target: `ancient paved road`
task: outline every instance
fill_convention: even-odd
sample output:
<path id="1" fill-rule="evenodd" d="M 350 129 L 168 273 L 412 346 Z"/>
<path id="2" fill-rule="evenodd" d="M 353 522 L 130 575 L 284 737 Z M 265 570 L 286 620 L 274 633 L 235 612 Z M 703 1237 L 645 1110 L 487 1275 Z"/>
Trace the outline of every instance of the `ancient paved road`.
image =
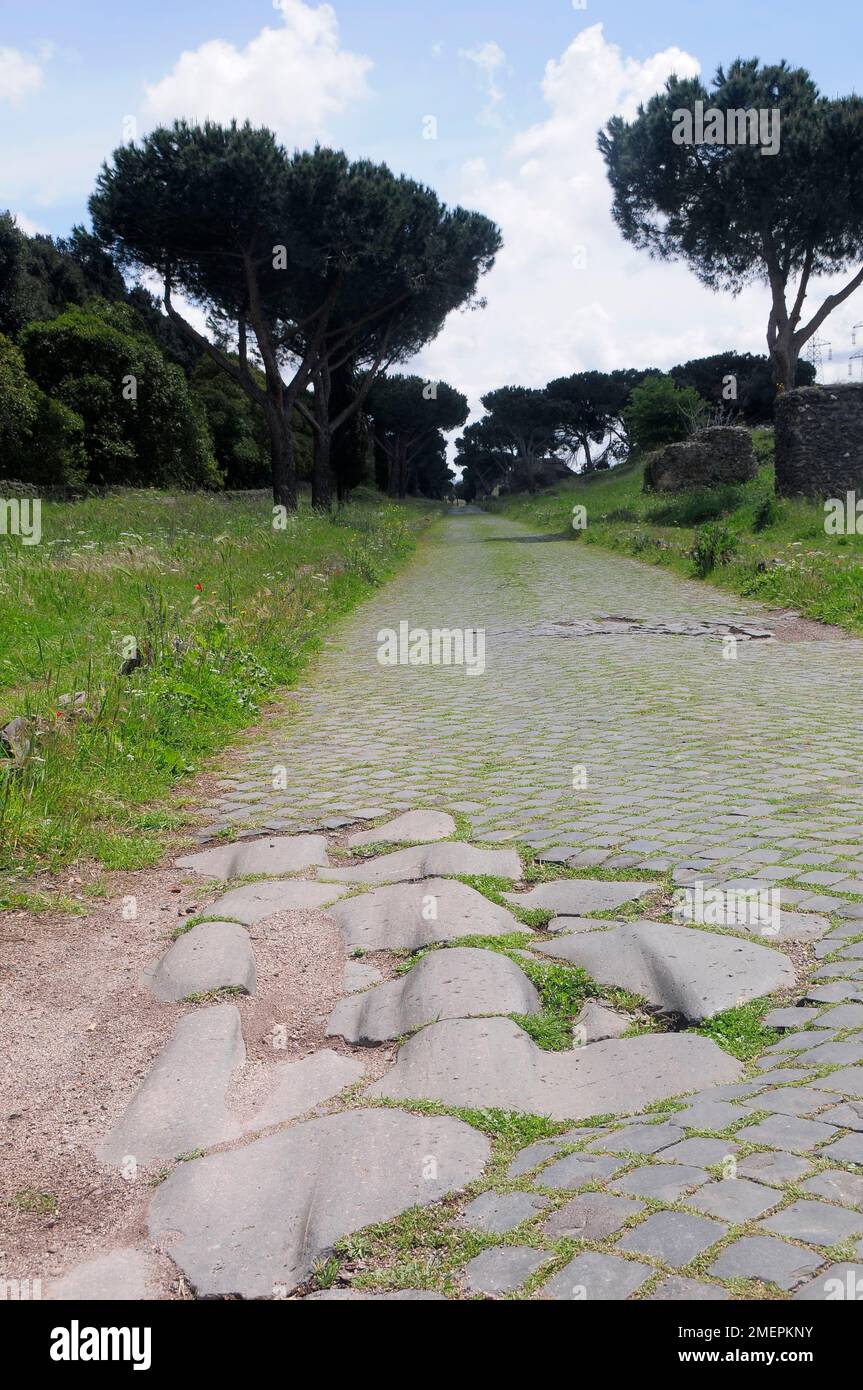
<path id="1" fill-rule="evenodd" d="M 673 621 L 746 615 L 758 622 L 763 608 L 573 541 L 534 537 L 514 523 L 481 515 L 454 516 L 441 525 L 411 567 L 349 620 L 329 644 L 283 731 L 250 754 L 249 769 L 262 774 L 260 783 L 230 795 L 240 816 L 261 810 L 305 821 L 310 811 L 344 813 L 372 802 L 388 807 L 474 802 L 473 833 L 495 839 L 518 837 L 540 845 L 617 846 L 621 853 L 676 860 L 727 844 L 759 858 L 793 838 L 822 833 L 853 848 L 863 840 L 863 666 L 861 642 L 738 643 L 736 660 L 724 660 L 722 641 L 663 636 L 556 638 L 525 634 L 540 620 L 614 615 Z M 377 632 L 403 622 L 414 628 L 485 628 L 485 672 L 470 676 L 464 667 L 379 665 Z M 287 767 L 287 790 L 273 792 L 270 771 L 275 763 Z M 573 789 L 573 767 L 584 767 L 588 786 Z"/>
<path id="2" fill-rule="evenodd" d="M 504 1296 L 573 1299 L 859 1298 L 863 1279 L 863 642 L 763 640 L 766 610 L 570 540 L 545 539 L 498 518 L 455 514 L 440 523 L 403 574 L 343 623 L 288 706 L 291 713 L 230 757 L 203 842 L 231 823 L 241 836 L 179 860 L 180 870 L 208 877 L 202 923 L 176 941 L 144 982 L 170 1009 L 195 1001 L 101 1145 L 101 1162 L 169 1172 L 149 1203 L 149 1233 L 200 1295 L 364 1297 L 363 1282 L 385 1297 Z M 245 1082 L 242 990 L 255 991 L 254 943 L 275 912 L 296 912 L 300 931 L 320 936 L 322 907 L 337 926 L 346 964 L 326 1033 L 301 1060 L 267 1063 L 269 1095 L 236 1110 Z M 667 871 L 677 886 L 782 888 L 781 933 L 673 923 L 656 891 Z M 579 1016 L 578 1047 L 539 1048 L 521 1023 L 539 1013 L 549 960 L 581 965 L 606 997 Z M 484 667 L 380 664 L 381 634 L 468 630 L 484 633 Z M 778 1040 L 746 1065 L 685 1026 L 768 995 Z M 359 1237 L 359 1283 L 349 1247 L 336 1289 L 314 1288 L 314 1275 L 339 1240 L 415 1208 L 426 1208 L 438 1237 L 406 1249 L 404 1232 Z M 521 929 L 509 906 L 555 910 L 558 920 L 523 938 L 525 950 L 491 951 L 488 938 Z M 672 630 L 560 637 L 541 624 L 596 621 L 610 615 Z M 526 890 L 517 840 L 573 871 Z M 141 1251 L 115 1251 L 71 1277 L 73 1287 L 120 1277 Z M 670 1029 L 632 1028 L 615 986 L 639 997 Z M 496 902 L 460 878 L 493 875 L 520 886 Z M 678 629 L 731 622 L 745 631 L 736 644 Z M 345 863 L 346 848 L 384 840 L 401 847 Z M 453 811 L 469 815 L 471 835 L 458 834 Z M 406 957 L 423 945 L 441 948 L 410 963 Z M 362 947 L 374 963 L 346 960 Z M 389 813 L 414 813 L 389 828 Z"/>

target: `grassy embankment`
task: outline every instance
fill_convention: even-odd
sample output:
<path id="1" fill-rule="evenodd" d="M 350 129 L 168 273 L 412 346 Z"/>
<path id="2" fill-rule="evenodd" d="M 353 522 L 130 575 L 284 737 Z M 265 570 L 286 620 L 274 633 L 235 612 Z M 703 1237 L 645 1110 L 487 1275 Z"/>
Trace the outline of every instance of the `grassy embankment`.
<path id="1" fill-rule="evenodd" d="M 677 494 L 645 494 L 642 490 L 643 462 L 636 462 L 586 478 L 575 478 L 536 496 L 516 495 L 487 503 L 490 510 L 544 531 L 570 535 L 583 543 L 601 545 L 775 606 L 792 608 L 804 615 L 863 634 L 863 535 L 826 535 L 824 503 L 802 499 L 781 499 L 774 497 L 770 434 L 755 432 L 755 443 L 762 462 L 757 477 L 745 485 L 695 489 Z M 587 527 L 580 532 L 571 529 L 572 508 L 578 504 L 587 508 Z"/>
<path id="2" fill-rule="evenodd" d="M 17 536 L 0 536 L 0 727 L 17 714 L 37 720 L 36 754 L 19 770 L 0 757 L 0 907 L 34 906 L 32 875 L 86 862 L 110 869 L 138 868 L 159 860 L 166 834 L 188 819 L 178 784 L 256 719 L 259 709 L 295 680 L 327 627 L 385 579 L 409 555 L 434 505 L 396 506 L 369 494 L 326 520 L 305 508 L 282 530 L 273 530 L 271 502 L 262 494 L 238 496 L 127 491 L 72 503 L 43 503 L 41 545 L 25 546 Z M 119 675 L 131 636 L 147 660 L 127 676 Z M 83 713 L 73 712 L 76 692 L 83 692 Z"/>

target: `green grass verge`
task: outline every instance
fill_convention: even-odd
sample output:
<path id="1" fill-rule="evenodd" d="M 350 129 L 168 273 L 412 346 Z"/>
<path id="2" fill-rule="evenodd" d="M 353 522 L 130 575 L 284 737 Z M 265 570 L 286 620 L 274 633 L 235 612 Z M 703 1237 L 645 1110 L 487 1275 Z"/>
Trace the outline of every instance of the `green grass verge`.
<path id="1" fill-rule="evenodd" d="M 516 495 L 488 502 L 488 509 L 537 529 L 618 551 L 772 605 L 792 608 L 807 616 L 863 633 L 863 535 L 827 536 L 823 502 L 801 498 L 775 499 L 769 432 L 755 431 L 757 453 L 764 461 L 756 477 L 745 485 L 694 489 L 675 495 L 642 492 L 643 463 L 635 462 L 586 477 L 576 477 L 536 496 Z M 572 530 L 573 508 L 579 504 L 587 510 L 585 530 Z"/>
<path id="2" fill-rule="evenodd" d="M 0 871 L 10 898 L 15 892 L 14 879 L 92 859 L 111 869 L 135 869 L 159 860 L 165 832 L 183 823 L 182 800 L 158 807 L 177 783 L 254 722 L 262 706 L 295 681 L 328 627 L 381 583 L 409 556 L 435 505 L 396 506 L 370 495 L 325 518 L 303 507 L 284 530 L 273 529 L 271 501 L 261 493 L 238 496 L 121 491 L 102 498 L 43 504 L 41 545 L 24 548 L 15 536 L 0 540 L 0 726 L 19 714 L 38 721 L 37 753 L 20 769 L 0 757 Z M 148 660 L 126 676 L 119 674 L 132 637 Z M 76 714 L 62 697 L 79 693 L 83 712 Z"/>

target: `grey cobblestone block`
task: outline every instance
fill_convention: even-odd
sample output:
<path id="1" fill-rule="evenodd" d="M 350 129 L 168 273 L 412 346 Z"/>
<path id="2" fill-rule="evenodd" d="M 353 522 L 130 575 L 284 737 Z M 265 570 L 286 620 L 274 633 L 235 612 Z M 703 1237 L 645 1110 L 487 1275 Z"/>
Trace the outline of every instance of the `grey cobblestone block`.
<path id="1" fill-rule="evenodd" d="M 588 1302 L 626 1299 L 650 1277 L 653 1271 L 651 1266 L 635 1261 L 596 1252 L 586 1252 L 577 1256 L 542 1289 L 541 1294 L 547 1298 L 560 1301 L 575 1300 Z"/>
<path id="2" fill-rule="evenodd" d="M 706 1271 L 719 1279 L 745 1278 L 772 1283 L 785 1290 L 793 1289 L 816 1270 L 823 1261 L 823 1257 L 782 1240 L 769 1236 L 747 1236 L 739 1239 L 723 1250 Z"/>
<path id="3" fill-rule="evenodd" d="M 723 1237 L 728 1227 L 711 1218 L 697 1216 L 671 1210 L 651 1214 L 635 1228 L 627 1232 L 616 1244 L 617 1249 L 651 1257 L 675 1268 L 684 1266 Z"/>

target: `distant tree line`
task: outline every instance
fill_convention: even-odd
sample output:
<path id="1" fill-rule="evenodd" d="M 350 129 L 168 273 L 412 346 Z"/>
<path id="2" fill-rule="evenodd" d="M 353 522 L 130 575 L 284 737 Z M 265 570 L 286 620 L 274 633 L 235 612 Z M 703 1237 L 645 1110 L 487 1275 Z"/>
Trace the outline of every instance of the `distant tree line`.
<path id="1" fill-rule="evenodd" d="M 543 388 L 508 386 L 487 393 L 480 399 L 487 414 L 469 425 L 457 441 L 455 462 L 463 471 L 458 491 L 469 499 L 499 491 L 533 491 L 573 472 L 589 472 L 610 467 L 633 454 L 685 437 L 700 426 L 716 420 L 753 426 L 771 423 L 777 390 L 768 357 L 730 351 L 682 363 L 663 373 L 657 369 L 589 370 L 554 379 Z M 810 384 L 816 378 L 813 365 L 802 359 L 796 364 L 796 385 Z"/>
<path id="2" fill-rule="evenodd" d="M 392 372 L 438 333 L 450 310 L 477 302 L 476 288 L 500 247 L 499 229 L 481 214 L 444 207 L 432 190 L 368 161 L 350 162 L 342 152 L 319 148 L 290 156 L 266 129 L 177 122 L 117 151 L 103 168 L 90 204 L 94 232 L 77 227 L 67 239 L 24 235 L 8 212 L 0 217 L 0 475 L 44 485 L 133 485 L 250 488 L 270 485 L 276 502 L 293 509 L 301 483 L 310 483 L 313 504 L 324 509 L 362 483 L 401 498 L 411 492 L 440 498 L 452 485 L 444 434 L 467 419 L 467 400 L 447 384 Z M 188 306 L 204 311 L 206 332 L 194 325 Z"/>

